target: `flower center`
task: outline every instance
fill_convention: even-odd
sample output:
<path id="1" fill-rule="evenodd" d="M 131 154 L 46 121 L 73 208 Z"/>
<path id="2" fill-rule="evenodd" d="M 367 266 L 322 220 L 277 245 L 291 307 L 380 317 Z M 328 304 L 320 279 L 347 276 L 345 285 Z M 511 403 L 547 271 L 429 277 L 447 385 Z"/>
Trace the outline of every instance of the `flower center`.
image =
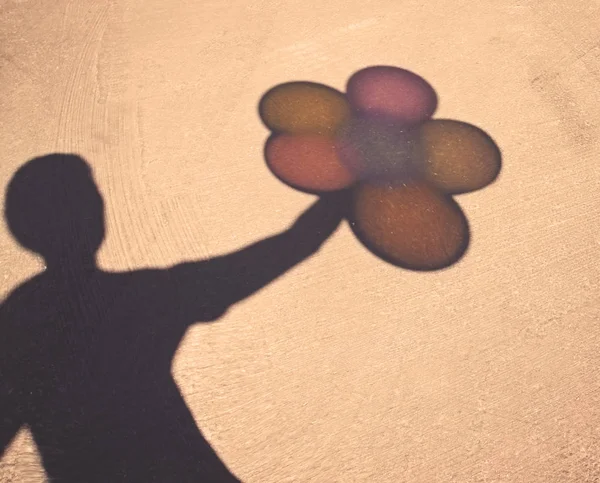
<path id="1" fill-rule="evenodd" d="M 374 181 L 397 182 L 405 182 L 421 176 L 423 164 L 423 155 L 419 140 L 418 131 L 415 127 L 382 118 L 354 117 L 341 127 L 337 134 L 337 150 L 340 161 L 360 179 Z"/>

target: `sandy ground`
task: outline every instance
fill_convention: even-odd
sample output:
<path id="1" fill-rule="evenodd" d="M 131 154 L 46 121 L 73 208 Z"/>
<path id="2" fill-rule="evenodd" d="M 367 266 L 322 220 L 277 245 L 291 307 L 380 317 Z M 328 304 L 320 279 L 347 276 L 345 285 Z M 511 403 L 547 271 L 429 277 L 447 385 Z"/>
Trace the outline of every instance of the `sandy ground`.
<path id="1" fill-rule="evenodd" d="M 76 152 L 90 164 L 105 203 L 107 234 L 98 256 L 101 268 L 116 271 L 163 267 L 229 252 L 285 229 L 314 200 L 281 184 L 266 168 L 261 153 L 268 133 L 257 116 L 257 104 L 263 92 L 281 82 L 306 79 L 342 89 L 349 75 L 368 65 L 389 64 L 413 70 L 432 82 L 441 100 L 436 116 L 465 120 L 488 131 L 503 151 L 503 170 L 498 180 L 486 189 L 457 198 L 471 223 L 472 241 L 466 256 L 452 268 L 434 273 L 417 273 L 388 266 L 367 251 L 343 224 L 322 250 L 228 312 L 216 323 L 191 326 L 176 352 L 172 372 L 196 423 L 223 462 L 244 482 L 591 482 L 600 480 L 599 299 L 600 60 L 598 0 L 490 1 L 269 1 L 0 0 L 0 184 L 4 193 L 12 174 L 29 159 L 53 152 Z M 0 460 L 1 482 L 39 482 L 47 478 L 30 432 L 23 426 Z M 0 229 L 1 297 L 41 269 L 42 263 L 19 246 L 4 223 Z"/>

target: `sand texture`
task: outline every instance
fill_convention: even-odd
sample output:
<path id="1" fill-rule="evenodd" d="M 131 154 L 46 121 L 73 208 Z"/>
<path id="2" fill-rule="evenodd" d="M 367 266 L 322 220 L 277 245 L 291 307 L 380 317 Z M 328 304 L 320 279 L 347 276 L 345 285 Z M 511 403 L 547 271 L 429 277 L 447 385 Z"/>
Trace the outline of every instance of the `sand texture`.
<path id="1" fill-rule="evenodd" d="M 100 241 L 101 220 L 87 210 L 80 226 L 70 224 L 71 216 L 103 201 L 105 233 L 92 274 L 56 276 L 56 270 L 82 262 L 71 249 L 42 272 L 45 263 L 15 240 L 5 218 L 0 225 L 0 379 L 0 448 L 0 482 L 31 483 L 47 481 L 47 474 L 68 475 L 67 461 L 76 454 L 91 457 L 88 467 L 73 463 L 80 476 L 56 481 L 96 481 L 101 468 L 119 468 L 112 481 L 227 481 L 217 466 L 248 483 L 316 482 L 422 483 L 590 483 L 600 481 L 600 9 L 599 0 L 437 0 L 307 1 L 0 0 L 0 184 L 3 206 L 12 177 L 27 161 L 55 153 L 71 153 L 49 177 L 66 174 L 63 194 L 83 193 L 54 208 L 42 200 L 31 214 L 22 196 L 11 210 L 17 224 L 43 213 L 33 230 L 59 230 L 71 240 Z M 440 101 L 434 118 L 462 120 L 487 132 L 502 151 L 502 171 L 488 187 L 454 197 L 469 222 L 470 244 L 460 261 L 441 271 L 413 271 L 388 264 L 369 251 L 326 204 L 279 181 L 264 161 L 264 145 L 270 133 L 259 118 L 259 100 L 271 87 L 294 80 L 321 83 L 342 91 L 353 72 L 372 65 L 394 65 L 416 72 L 432 85 Z M 204 457 L 194 449 L 205 445 L 209 469 L 199 469 Z"/>

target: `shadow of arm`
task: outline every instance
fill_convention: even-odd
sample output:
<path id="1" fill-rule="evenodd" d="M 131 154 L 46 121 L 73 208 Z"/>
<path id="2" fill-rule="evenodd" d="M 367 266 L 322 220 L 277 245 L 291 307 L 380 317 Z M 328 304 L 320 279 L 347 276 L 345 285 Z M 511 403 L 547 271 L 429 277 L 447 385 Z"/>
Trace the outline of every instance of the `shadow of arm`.
<path id="1" fill-rule="evenodd" d="M 286 231 L 248 246 L 236 252 L 197 263 L 188 263 L 175 267 L 190 283 L 185 283 L 185 287 L 194 286 L 193 278 L 205 278 L 205 288 L 203 292 L 209 296 L 205 303 L 212 306 L 215 314 L 212 320 L 233 304 L 252 295 L 292 268 L 317 252 L 322 245 L 335 231 L 344 217 L 348 204 L 348 193 L 343 192 L 323 196 L 301 215 Z"/>

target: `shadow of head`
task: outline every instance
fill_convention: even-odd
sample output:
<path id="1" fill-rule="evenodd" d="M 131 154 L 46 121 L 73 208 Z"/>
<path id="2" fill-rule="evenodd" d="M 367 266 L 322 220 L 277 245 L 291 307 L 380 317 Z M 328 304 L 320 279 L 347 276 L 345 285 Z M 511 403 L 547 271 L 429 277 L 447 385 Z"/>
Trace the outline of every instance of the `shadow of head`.
<path id="1" fill-rule="evenodd" d="M 93 257 L 103 241 L 105 232 L 104 221 L 104 203 L 95 183 L 90 166 L 79 156 L 68 154 L 51 154 L 30 160 L 17 171 L 8 185 L 5 204 L 5 217 L 12 234 L 22 246 L 41 255 L 48 261 L 64 258 Z"/>

